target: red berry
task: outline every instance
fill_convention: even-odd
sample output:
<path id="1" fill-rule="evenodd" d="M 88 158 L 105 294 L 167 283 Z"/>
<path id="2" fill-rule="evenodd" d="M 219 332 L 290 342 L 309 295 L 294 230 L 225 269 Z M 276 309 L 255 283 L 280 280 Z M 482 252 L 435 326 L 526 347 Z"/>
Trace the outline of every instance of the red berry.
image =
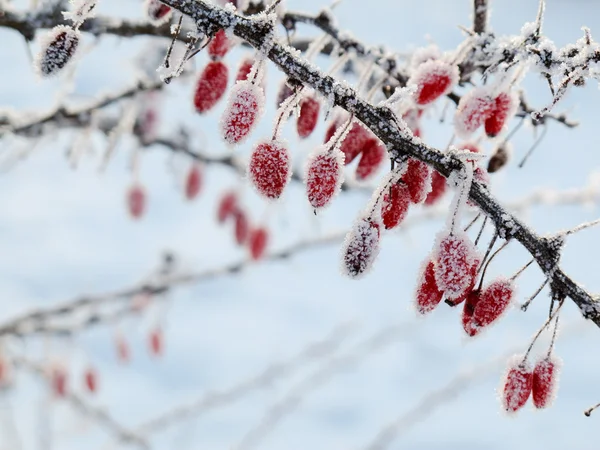
<path id="1" fill-rule="evenodd" d="M 87 389 L 90 393 L 95 393 L 97 389 L 97 375 L 96 371 L 92 368 L 90 367 L 85 371 L 84 378 L 84 383 Z"/>
<path id="2" fill-rule="evenodd" d="M 343 179 L 343 153 L 334 150 L 330 151 L 323 147 L 319 147 L 313 154 L 309 156 L 305 178 L 307 195 L 310 203 L 314 209 L 325 207 L 340 190 Z"/>
<path id="3" fill-rule="evenodd" d="M 459 71 L 457 66 L 440 60 L 429 60 L 419 65 L 410 79 L 408 84 L 417 84 L 417 89 L 415 96 L 415 102 L 420 105 L 426 105 L 432 103 L 440 97 L 449 93 L 457 83 L 459 78 Z"/>
<path id="4" fill-rule="evenodd" d="M 499 278 L 488 285 L 483 291 L 481 295 L 482 297 L 475 310 L 473 317 L 474 324 L 480 328 L 486 327 L 499 318 L 506 310 L 510 304 L 514 295 L 514 285 L 512 281 L 504 278 Z"/>
<path id="5" fill-rule="evenodd" d="M 217 214 L 217 219 L 219 223 L 224 223 L 229 217 L 234 216 L 238 209 L 237 196 L 234 192 L 227 192 L 221 199 L 219 203 Z"/>
<path id="6" fill-rule="evenodd" d="M 59 25 L 50 30 L 41 44 L 41 49 L 35 60 L 36 69 L 41 76 L 48 77 L 56 74 L 62 70 L 72 59 L 78 47 L 80 38 L 80 33 L 69 26 Z"/>
<path id="7" fill-rule="evenodd" d="M 559 368 L 559 362 L 553 356 L 547 356 L 536 363 L 533 374 L 532 391 L 532 395 L 534 406 L 539 409 L 547 408 L 551 405 L 554 399 L 558 385 L 557 381 Z"/>
<path id="8" fill-rule="evenodd" d="M 297 121 L 297 130 L 299 137 L 303 139 L 308 137 L 314 130 L 318 122 L 320 103 L 315 97 L 304 97 L 300 103 L 300 115 Z"/>
<path id="9" fill-rule="evenodd" d="M 243 245 L 246 241 L 248 237 L 249 231 L 249 222 L 247 216 L 244 212 L 237 210 L 239 211 L 235 211 L 235 235 L 236 241 L 238 245 Z"/>
<path id="10" fill-rule="evenodd" d="M 396 227 L 403 221 L 407 214 L 410 203 L 410 194 L 406 185 L 400 182 L 392 184 L 383 196 L 381 214 L 383 224 L 386 229 L 391 229 Z"/>
<path id="11" fill-rule="evenodd" d="M 227 36 L 225 31 L 222 29 L 215 34 L 207 47 L 208 54 L 213 60 L 217 60 L 223 58 L 228 51 L 231 44 L 229 39 Z"/>
<path id="12" fill-rule="evenodd" d="M 514 96 L 507 92 L 504 92 L 495 97 L 494 104 L 485 122 L 485 131 L 488 137 L 496 137 L 503 129 L 507 121 L 514 112 L 517 100 Z"/>
<path id="13" fill-rule="evenodd" d="M 468 137 L 478 129 L 488 117 L 494 106 L 494 101 L 489 94 L 488 89 L 480 87 L 472 90 L 460 99 L 456 112 L 454 122 L 457 135 L 461 137 Z"/>
<path id="14" fill-rule="evenodd" d="M 262 88 L 248 81 L 238 81 L 232 90 L 227 107 L 221 119 L 221 133 L 224 140 L 230 144 L 240 144 L 247 138 L 256 125 L 261 114 L 262 116 L 264 101 L 264 92 Z"/>
<path id="15" fill-rule="evenodd" d="M 480 260 L 476 257 L 475 261 L 471 267 L 471 269 L 467 276 L 470 278 L 469 286 L 463 294 L 456 298 L 452 299 L 448 298 L 445 302 L 451 306 L 456 306 L 466 300 L 471 292 L 472 292 L 475 286 L 477 278 L 478 271 Z"/>
<path id="16" fill-rule="evenodd" d="M 431 191 L 427 195 L 425 199 L 424 204 L 429 206 L 434 204 L 438 202 L 442 197 L 445 193 L 447 189 L 447 183 L 446 178 L 442 175 L 436 170 L 432 170 L 431 177 Z"/>
<path id="17" fill-rule="evenodd" d="M 327 143 L 335 133 L 337 131 L 338 127 L 342 125 L 343 120 L 343 116 L 338 114 L 334 118 L 327 127 L 324 140 L 324 143 Z"/>
<path id="18" fill-rule="evenodd" d="M 245 58 L 247 59 L 242 60 L 237 72 L 236 81 L 243 81 L 247 80 L 247 78 L 251 71 L 254 63 L 254 60 L 249 58 Z"/>
<path id="19" fill-rule="evenodd" d="M 346 275 L 352 278 L 358 278 L 365 274 L 371 267 L 379 251 L 380 227 L 378 223 L 374 222 L 371 218 L 363 217 L 358 220 L 347 235 L 344 243 L 342 252 L 343 258 L 343 270 Z"/>
<path id="20" fill-rule="evenodd" d="M 195 108 L 198 113 L 204 113 L 213 108 L 222 97 L 227 89 L 228 77 L 228 68 L 222 61 L 210 61 L 201 74 L 197 82 L 194 97 L 194 104 Z"/>
<path id="21" fill-rule="evenodd" d="M 65 397 L 67 390 L 67 375 L 66 371 L 63 367 L 59 366 L 55 366 L 52 370 L 51 379 L 52 389 L 56 397 Z"/>
<path id="22" fill-rule="evenodd" d="M 473 319 L 473 315 L 476 308 L 481 298 L 481 292 L 478 290 L 471 290 L 467 294 L 462 313 L 462 317 L 461 317 L 463 328 L 467 334 L 472 337 L 476 335 L 479 331 L 479 328 L 474 324 Z"/>
<path id="23" fill-rule="evenodd" d="M 341 144 L 340 149 L 345 156 L 345 164 L 348 165 L 363 151 L 371 139 L 376 139 L 370 131 L 358 122 L 354 121 L 348 133 Z M 344 126 L 346 121 L 344 121 L 340 126 Z"/>
<path id="24" fill-rule="evenodd" d="M 378 139 L 371 139 L 363 146 L 362 154 L 356 169 L 356 178 L 360 181 L 364 181 L 372 177 L 377 171 L 386 158 L 387 152 L 385 145 Z"/>
<path id="25" fill-rule="evenodd" d="M 170 7 L 164 4 L 157 0 L 147 0 L 145 3 L 145 8 L 148 20 L 152 25 L 158 26 L 164 23 L 168 20 L 171 15 L 172 11 Z"/>
<path id="26" fill-rule="evenodd" d="M 421 272 L 415 297 L 415 304 L 417 312 L 424 315 L 434 310 L 443 298 L 443 292 L 439 289 L 435 280 L 435 264 L 433 260 L 428 260 L 421 266 Z"/>
<path id="27" fill-rule="evenodd" d="M 291 175 L 291 165 L 289 152 L 286 145 L 280 141 L 269 141 L 259 143 L 254 149 L 250 157 L 248 172 L 249 177 L 254 186 L 261 195 L 268 198 L 273 199 L 279 198 L 290 179 Z"/>
<path id="28" fill-rule="evenodd" d="M 126 340 L 124 339 L 122 335 L 118 334 L 116 337 L 116 345 L 117 355 L 120 362 L 125 363 L 129 361 L 130 357 L 130 352 L 129 347 Z"/>
<path id="29" fill-rule="evenodd" d="M 202 176 L 199 164 L 193 164 L 190 168 L 186 178 L 185 189 L 185 195 L 188 200 L 193 200 L 199 193 L 202 187 Z"/>
<path id="30" fill-rule="evenodd" d="M 159 124 L 159 114 L 153 103 L 145 106 L 141 113 L 136 125 L 136 132 L 144 143 L 150 143 L 155 138 Z"/>
<path id="31" fill-rule="evenodd" d="M 455 232 L 452 234 L 439 234 L 436 244 L 434 258 L 437 262 L 436 267 L 435 276 L 438 286 L 445 294 L 448 299 L 455 299 L 461 297 L 469 288 L 472 282 L 472 268 L 479 260 L 475 247 L 466 234 L 459 232 Z"/>
<path id="32" fill-rule="evenodd" d="M 154 328 L 150 333 L 149 338 L 150 350 L 153 355 L 158 356 L 162 355 L 163 349 L 163 334 L 161 328 Z"/>
<path id="33" fill-rule="evenodd" d="M 263 257 L 268 241 L 268 234 L 266 228 L 257 228 L 250 231 L 248 238 L 248 245 L 250 252 L 250 254 L 253 260 L 259 260 Z"/>
<path id="34" fill-rule="evenodd" d="M 504 410 L 510 413 L 514 413 L 525 405 L 532 391 L 533 375 L 530 365 L 527 361 L 523 361 L 519 356 L 515 360 L 510 363 L 504 384 L 501 401 Z"/>
<path id="35" fill-rule="evenodd" d="M 407 186 L 410 193 L 411 201 L 416 204 L 422 203 L 426 198 L 431 189 L 431 176 L 432 170 L 427 164 L 414 158 L 409 158 L 408 161 L 406 171 L 402 176 L 402 180 Z"/>
<path id="36" fill-rule="evenodd" d="M 144 214 L 146 205 L 146 196 L 145 191 L 142 186 L 138 184 L 133 184 L 130 188 L 127 195 L 127 201 L 128 209 L 130 214 L 134 219 L 138 219 Z"/>

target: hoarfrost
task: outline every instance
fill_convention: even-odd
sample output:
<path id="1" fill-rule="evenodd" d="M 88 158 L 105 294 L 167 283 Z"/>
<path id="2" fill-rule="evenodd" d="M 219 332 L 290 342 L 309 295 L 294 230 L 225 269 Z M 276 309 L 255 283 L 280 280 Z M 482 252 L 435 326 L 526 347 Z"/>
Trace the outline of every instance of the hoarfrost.
<path id="1" fill-rule="evenodd" d="M 342 272 L 347 276 L 354 279 L 359 279 L 369 272 L 379 252 L 380 236 L 380 224 L 374 221 L 369 217 L 363 216 L 358 219 L 346 236 L 342 249 Z"/>
<path id="2" fill-rule="evenodd" d="M 224 112 L 220 122 L 221 134 L 224 140 L 230 144 L 240 144 L 246 140 L 255 127 L 264 110 L 264 92 L 261 87 L 248 81 L 238 81 L 231 91 L 228 104 Z"/>

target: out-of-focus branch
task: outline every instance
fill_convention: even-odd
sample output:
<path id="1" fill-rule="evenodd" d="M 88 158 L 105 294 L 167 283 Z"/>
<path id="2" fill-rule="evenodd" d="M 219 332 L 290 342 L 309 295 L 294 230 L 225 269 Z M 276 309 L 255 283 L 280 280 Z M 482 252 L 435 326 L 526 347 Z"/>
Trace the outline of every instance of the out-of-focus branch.
<path id="1" fill-rule="evenodd" d="M 483 33 L 487 31 L 488 13 L 488 0 L 473 0 L 473 31 L 478 34 Z"/>

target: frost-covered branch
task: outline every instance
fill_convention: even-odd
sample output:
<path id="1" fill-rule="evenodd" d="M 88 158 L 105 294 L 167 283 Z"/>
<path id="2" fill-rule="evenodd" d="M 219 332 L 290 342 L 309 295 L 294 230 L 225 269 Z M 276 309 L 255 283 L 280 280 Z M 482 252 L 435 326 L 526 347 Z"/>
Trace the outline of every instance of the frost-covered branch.
<path id="1" fill-rule="evenodd" d="M 200 1 L 178 0 L 165 0 L 164 3 L 193 18 L 201 30 L 212 27 L 231 29 L 234 34 L 250 43 L 253 47 L 263 50 L 268 58 L 290 77 L 313 88 L 331 102 L 353 114 L 379 137 L 388 146 L 390 157 L 400 162 L 408 155 L 426 163 L 446 177 L 463 170 L 464 165 L 456 156 L 443 153 L 406 134 L 400 126 L 394 113 L 385 106 L 374 106 L 362 99 L 352 87 L 325 74 L 299 56 L 290 48 L 274 41 L 272 22 L 262 17 L 242 17 L 228 10 Z M 492 220 L 501 238 L 518 240 L 534 258 L 544 274 L 551 279 L 551 286 L 554 291 L 571 298 L 578 306 L 584 317 L 591 320 L 600 328 L 600 303 L 589 293 L 569 277 L 559 266 L 560 252 L 563 240 L 538 235 L 499 203 L 480 182 L 473 181 L 468 197 Z"/>
<path id="2" fill-rule="evenodd" d="M 488 17 L 489 13 L 488 8 L 488 0 L 473 0 L 473 31 L 478 34 L 484 33 L 487 29 Z"/>

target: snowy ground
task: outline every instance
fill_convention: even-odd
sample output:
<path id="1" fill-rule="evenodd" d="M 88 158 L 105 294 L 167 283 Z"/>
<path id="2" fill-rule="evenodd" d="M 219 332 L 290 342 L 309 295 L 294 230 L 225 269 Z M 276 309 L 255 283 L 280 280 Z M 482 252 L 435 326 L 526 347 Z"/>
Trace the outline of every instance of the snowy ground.
<path id="1" fill-rule="evenodd" d="M 159 307 L 142 321 L 126 320 L 120 327 L 133 345 L 133 364 L 121 367 L 114 358 L 113 327 L 96 327 L 72 341 L 39 343 L 29 351 L 70 358 L 74 374 L 89 360 L 101 371 L 101 391 L 93 403 L 106 408 L 124 425 L 132 428 L 170 408 L 251 377 L 272 362 L 289 359 L 310 342 L 325 338 L 337 324 L 352 321 L 354 326 L 339 350 L 340 363 L 324 371 L 322 361 L 305 365 L 293 375 L 202 416 L 184 420 L 166 431 L 153 434 L 153 449 L 230 449 L 263 421 L 270 408 L 292 395 L 285 411 L 256 447 L 262 449 L 364 449 L 384 426 L 407 415 L 391 448 L 434 449 L 594 449 L 599 417 L 585 418 L 581 411 L 600 400 L 599 330 L 581 320 L 575 306 L 567 304 L 556 352 L 565 360 L 559 396 L 553 409 L 539 413 L 528 406 L 514 418 L 501 414 L 495 391 L 503 372 L 507 353 L 523 352 L 547 313 L 547 298 L 542 295 L 525 315 L 518 308 L 477 340 L 466 342 L 455 310 L 442 307 L 425 320 L 418 320 L 410 308 L 417 269 L 444 220 L 425 222 L 385 236 L 380 256 L 371 274 L 360 282 L 343 279 L 338 270 L 338 244 L 307 251 L 284 262 L 259 264 L 234 277 L 226 276 L 173 291 L 166 316 Z M 215 197 L 227 187 L 247 185 L 226 169 L 210 167 L 205 191 L 196 203 L 184 202 L 179 185 L 187 161 L 156 147 L 144 154 L 140 175 L 150 194 L 148 215 L 138 224 L 127 218 L 123 195 L 132 178 L 127 167 L 131 147 L 124 143 L 105 173 L 97 173 L 103 141 L 97 139 L 95 153 L 88 154 L 77 171 L 70 170 L 64 156 L 70 136 L 62 134 L 34 149 L 30 157 L 0 177 L 0 321 L 34 306 L 48 306 L 79 294 L 102 292 L 134 284 L 156 267 L 162 250 L 175 251 L 184 269 L 195 270 L 235 262 L 246 255 L 232 244 L 231 231 L 214 224 Z M 504 201 L 516 200 L 537 187 L 574 188 L 583 186 L 597 165 L 597 107 L 600 97 L 595 82 L 574 91 L 558 107 L 583 123 L 574 131 L 552 123 L 545 140 L 523 170 L 515 165 L 534 140 L 530 130 L 520 131 L 514 141 L 515 157 L 510 167 L 493 178 L 494 192 Z M 383 43 L 402 52 L 434 40 L 445 50 L 456 46 L 461 37 L 457 24 L 469 25 L 470 1 L 344 0 L 335 10 L 341 26 L 372 45 Z M 52 435 L 53 449 L 126 447 L 63 405 L 49 403 L 43 386 L 26 377 L 18 377 L 16 388 L 2 397 L 0 449 L 18 449 L 8 426 L 11 419 L 17 424 L 23 449 L 37 448 Z M 254 222 L 266 221 L 273 229 L 273 249 L 328 231 L 346 229 L 368 198 L 362 193 L 347 194 L 316 219 L 302 198 L 302 190 L 294 185 L 281 204 L 267 206 L 246 189 L 245 194 Z M 61 81 L 39 82 L 34 78 L 22 40 L 15 33 L 0 29 L 0 107 L 43 109 L 51 106 Z M 81 60 L 72 93 L 83 98 L 125 86 L 131 78 L 129 68 L 143 41 L 125 42 L 108 36 Z M 559 46 L 580 38 L 582 24 L 600 31 L 600 9 L 594 2 L 549 0 L 544 30 Z M 190 85 L 168 87 L 165 133 L 181 122 L 200 130 L 199 147 L 217 154 L 228 151 L 215 135 L 218 111 L 202 120 L 192 112 Z M 595 255 L 600 254 L 599 230 L 589 230 L 571 238 L 563 258 L 564 269 L 593 292 L 600 292 Z M 595 205 L 533 208 L 524 217 L 539 232 L 551 232 L 599 217 Z M 536 17 L 537 1 L 506 0 L 493 3 L 492 27 L 499 33 L 517 33 L 523 23 Z M 153 322 L 165 318 L 166 354 L 158 361 L 146 356 L 146 334 Z M 492 274 L 511 274 L 529 260 L 524 251 L 513 245 L 491 267 Z M 377 350 L 349 359 L 365 340 L 389 326 L 397 326 L 395 334 Z M 425 124 L 425 140 L 441 147 L 449 140 L 450 127 L 437 125 L 437 115 Z M 131 17 L 139 13 L 138 1 L 102 0 L 100 10 Z M 519 282 L 519 302 L 529 296 L 543 280 L 537 269 L 529 269 Z M 542 106 L 550 96 L 541 79 L 528 78 L 532 103 Z M 297 165 L 318 140 L 302 142 L 289 138 Z M 324 4 L 316 0 L 287 0 L 288 8 L 315 12 Z M 434 391 L 447 387 L 458 374 L 475 367 L 472 376 L 445 396 Z M 269 134 L 275 108 L 270 107 L 254 137 Z M 273 68 L 268 74 L 270 106 L 280 75 Z M 225 59 L 234 66 L 242 52 L 236 50 Z M 42 432 L 51 420 L 53 433 Z M 199 68 L 206 62 L 203 54 L 196 63 Z M 251 142 L 239 150 L 247 155 Z M 12 149 L 2 141 L 1 152 Z"/>

